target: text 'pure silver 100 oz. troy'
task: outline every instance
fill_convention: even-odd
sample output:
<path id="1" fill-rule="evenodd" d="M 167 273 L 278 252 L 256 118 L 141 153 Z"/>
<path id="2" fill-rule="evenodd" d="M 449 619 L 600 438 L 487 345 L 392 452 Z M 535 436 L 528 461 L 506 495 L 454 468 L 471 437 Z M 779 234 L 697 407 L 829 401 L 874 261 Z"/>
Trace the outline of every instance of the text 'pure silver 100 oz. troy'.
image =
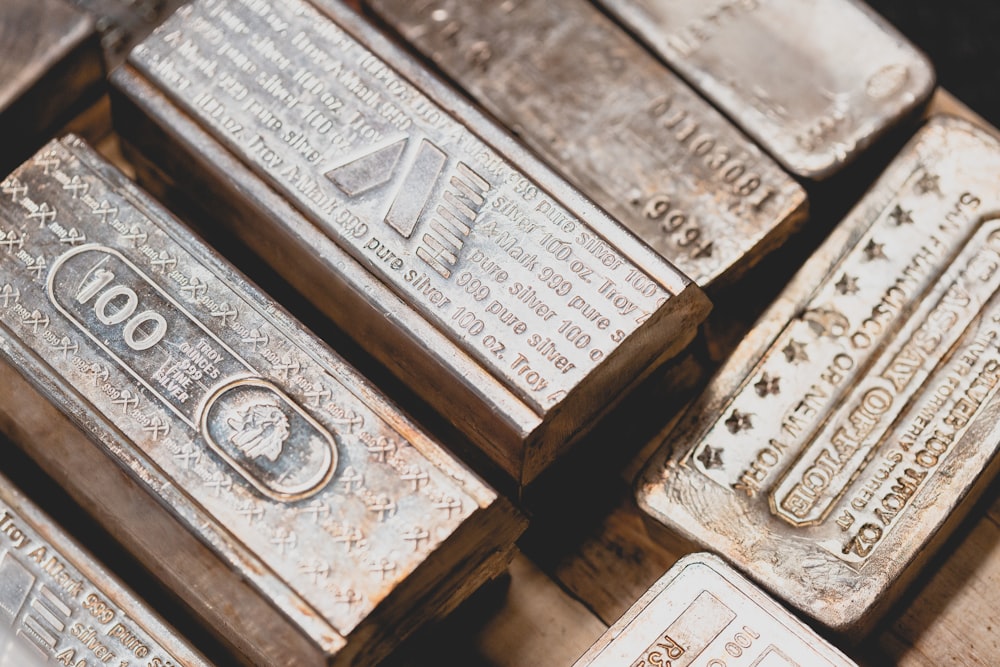
<path id="1" fill-rule="evenodd" d="M 519 0 L 511 2 L 452 0 L 366 0 L 366 5 L 446 73 L 585 192 L 702 287 L 717 288 L 730 283 L 777 246 L 806 218 L 806 193 L 774 161 L 625 32 L 586 0 Z"/>
<path id="2" fill-rule="evenodd" d="M 689 342 L 708 309 L 707 299 L 691 281 L 534 159 L 509 136 L 340 3 L 322 3 L 320 10 L 301 0 L 197 0 L 176 13 L 130 55 L 129 66 L 114 74 L 121 129 L 126 140 L 214 211 L 215 215 L 448 419 L 517 480 L 528 483 L 596 420 L 627 388 Z"/>
<path id="3" fill-rule="evenodd" d="M 637 481 L 639 503 L 655 518 L 698 543 L 722 554 L 777 596 L 831 628 L 858 638 L 902 591 L 995 471 L 1000 440 L 1000 188 L 1000 143 L 990 134 L 956 118 L 937 117 L 924 127 L 783 292 L 656 453 Z"/>
<path id="4" fill-rule="evenodd" d="M 701 552 L 682 558 L 635 603 L 593 646 L 574 667 L 722 667 L 735 664 L 759 667 L 854 667 L 854 663 L 716 556 Z"/>
<path id="5" fill-rule="evenodd" d="M 934 88 L 934 67 L 919 51 L 865 3 L 855 0 L 729 0 L 709 4 L 698 0 L 597 0 L 692 84 L 715 103 L 793 173 L 818 180 L 833 175 L 901 119 L 927 101 Z"/>
<path id="6" fill-rule="evenodd" d="M 77 666 L 102 664 L 115 665 L 141 664 L 150 667 L 207 667 L 209 663 L 194 650 L 89 554 L 85 552 L 56 524 L 0 476 L 0 626 L 0 635 L 6 635 L 6 644 L 0 643 L 0 662 L 6 667 L 24 667 L 56 663 Z"/>
<path id="7" fill-rule="evenodd" d="M 260 665 L 359 664 L 378 659 L 420 623 L 446 611 L 505 566 L 522 523 L 508 504 L 409 422 L 370 385 L 198 241 L 187 230 L 76 138 L 51 143 L 0 184 L 0 379 L 9 392 L 0 406 L 0 425 L 238 652 Z"/>

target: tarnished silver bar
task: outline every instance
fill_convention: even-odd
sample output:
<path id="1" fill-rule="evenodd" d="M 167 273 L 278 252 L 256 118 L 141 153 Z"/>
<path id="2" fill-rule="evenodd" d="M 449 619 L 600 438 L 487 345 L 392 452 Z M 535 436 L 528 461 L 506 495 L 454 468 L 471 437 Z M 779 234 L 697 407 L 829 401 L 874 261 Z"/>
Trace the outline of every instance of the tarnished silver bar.
<path id="1" fill-rule="evenodd" d="M 445 612 L 505 566 L 523 523 L 509 505 L 413 425 L 360 376 L 247 283 L 156 204 L 77 139 L 71 138 L 50 144 L 0 184 L 0 377 L 8 393 L 0 408 L 0 425 L 239 653 L 259 665 L 360 664 L 377 660 L 419 624 Z"/>
<path id="2" fill-rule="evenodd" d="M 65 665 L 118 665 L 139 664 L 151 667 L 206 667 L 210 664 L 150 609 L 20 492 L 4 477 L 0 476 L 0 626 L 7 639 L 0 649 L 0 663 L 12 667 L 58 663 Z"/>
<path id="3" fill-rule="evenodd" d="M 806 216 L 806 197 L 801 187 L 725 118 L 586 0 L 518 0 L 511 2 L 452 0 L 366 0 L 365 4 L 476 99 L 586 193 L 703 288 L 731 282 L 785 239 Z"/>
<path id="4" fill-rule="evenodd" d="M 637 480 L 639 503 L 654 518 L 695 541 L 722 554 L 777 596 L 833 629 L 859 637 L 894 600 L 996 470 L 1000 431 L 1000 349 L 1000 143 L 991 135 L 958 118 L 936 117 L 922 130 L 798 274 L 670 435 Z"/>
<path id="5" fill-rule="evenodd" d="M 713 554 L 697 553 L 682 558 L 660 579 L 575 663 L 575 667 L 715 667 L 734 664 L 768 667 L 852 667 L 856 664 L 776 603 L 753 584 Z"/>
<path id="6" fill-rule="evenodd" d="M 104 77 L 98 39 L 91 19 L 60 0 L 4 0 L 0 5 L 0 132 L 4 136 L 0 153 L 0 174 L 5 174 L 44 143 L 48 134 L 96 99 Z"/>
<path id="7" fill-rule="evenodd" d="M 722 0 L 710 3 L 699 0 L 594 0 L 617 17 L 667 63 L 715 103 L 791 172 L 814 180 L 829 177 L 853 159 L 883 133 L 928 100 L 934 88 L 935 74 L 929 60 L 865 3 L 857 0 Z"/>
<path id="8" fill-rule="evenodd" d="M 182 5 L 185 0 L 64 0 L 95 17 L 95 25 L 101 36 L 101 42 L 109 68 L 113 68 L 121 63 L 133 46 L 143 38 L 176 8 Z"/>
<path id="9" fill-rule="evenodd" d="M 114 75 L 122 134 L 233 231 L 520 482 L 528 483 L 596 420 L 626 388 L 689 342 L 709 305 L 693 283 L 538 162 L 506 135 L 340 3 L 327 3 L 321 12 L 303 1 L 200 0 L 181 9 L 130 55 L 130 66 Z"/>

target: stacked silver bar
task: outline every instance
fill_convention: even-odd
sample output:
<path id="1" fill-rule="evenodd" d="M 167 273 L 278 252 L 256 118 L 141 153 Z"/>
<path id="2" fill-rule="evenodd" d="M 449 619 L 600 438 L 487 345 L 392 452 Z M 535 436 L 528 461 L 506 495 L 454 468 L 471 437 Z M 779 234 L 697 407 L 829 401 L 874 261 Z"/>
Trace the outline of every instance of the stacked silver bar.
<path id="1" fill-rule="evenodd" d="M 155 614 L 49 518 L 12 486 L 9 480 L 0 475 L 0 635 L 0 664 L 10 667 L 59 663 L 66 665 L 106 664 L 117 665 L 140 664 L 152 667 L 195 667 L 209 664 Z"/>
<path id="2" fill-rule="evenodd" d="M 758 666 L 851 667 L 854 663 L 768 597 L 715 555 L 700 553 L 682 558 L 660 579 L 575 663 L 575 667 L 687 667 L 694 664 L 712 667 L 736 663 Z"/>
<path id="3" fill-rule="evenodd" d="M 735 280 L 785 240 L 806 217 L 806 194 L 773 160 L 623 31 L 586 0 L 521 0 L 514 2 L 447 0 L 367 0 L 364 4 L 436 64 L 475 99 L 518 134 L 546 160 L 702 287 L 717 288 Z"/>
<path id="4" fill-rule="evenodd" d="M 697 0 L 596 0 L 645 42 L 657 54 L 715 103 L 791 172 L 814 180 L 831 176 L 864 151 L 876 139 L 925 102 L 934 89 L 933 65 L 869 6 L 859 0 L 737 0 L 710 4 Z"/>
<path id="5" fill-rule="evenodd" d="M 0 377 L 10 393 L 0 407 L 0 426 L 241 655 L 261 665 L 368 663 L 379 659 L 418 625 L 452 609 L 479 584 L 503 570 L 523 524 L 511 507 L 406 419 L 373 388 L 77 138 L 52 143 L 0 184 Z"/>
<path id="6" fill-rule="evenodd" d="M 993 368 L 979 348 L 993 333 L 974 330 L 993 290 L 991 229 L 976 210 L 989 211 L 996 149 L 985 133 L 940 119 L 928 128 L 764 317 L 647 469 L 640 483 L 639 501 L 655 517 L 698 543 L 726 555 L 774 592 L 831 627 L 850 632 L 867 629 L 926 559 L 928 541 L 950 520 L 966 493 L 990 480 L 994 445 L 983 443 L 977 431 L 947 459 L 963 474 L 935 473 L 950 446 L 974 420 L 987 428 Z M 626 220 L 645 210 L 625 194 L 631 179 L 661 177 L 654 138 L 666 127 L 683 152 L 673 179 L 696 195 L 726 193 L 724 179 L 698 179 L 714 159 L 725 170 L 734 156 L 729 150 L 714 158 L 733 130 L 708 132 L 705 112 L 693 113 L 682 86 L 588 3 L 580 0 L 488 2 L 366 0 L 374 13 L 545 156 Z M 839 0 L 701 3 L 678 0 L 604 0 L 604 4 L 795 173 L 818 180 L 832 174 L 927 100 L 934 85 L 928 61 L 861 3 Z M 948 370 L 939 369 L 962 336 L 972 348 L 970 400 L 937 416 L 955 427 L 923 450 L 915 442 L 947 399 L 932 383 Z M 936 400 L 936 407 L 913 411 L 912 439 L 891 447 L 893 420 L 907 401 Z M 653 107 L 663 113 L 634 141 L 634 131 Z M 967 273 L 982 271 L 984 285 L 962 283 Z M 741 226 L 730 224 L 728 240 L 743 239 Z M 717 216 L 740 209 L 714 202 Z M 755 262 L 746 246 L 738 255 L 741 261 Z M 966 308 L 960 318 L 949 300 Z M 667 197 L 667 213 L 680 197 Z"/>
<path id="7" fill-rule="evenodd" d="M 939 116 L 922 129 L 768 310 L 649 463 L 637 482 L 639 503 L 651 516 L 688 538 L 725 556 L 774 594 L 826 626 L 858 639 L 899 595 L 996 472 L 1000 442 L 1000 350 L 997 345 L 1000 317 L 1000 143 L 994 136 L 962 120 Z"/>
<path id="8" fill-rule="evenodd" d="M 594 6 L 581 0 L 477 2 L 367 0 L 372 9 L 553 165 L 554 172 L 336 0 L 197 0 L 142 43 L 114 78 L 118 123 L 142 174 L 159 190 L 196 200 L 455 425 L 521 486 L 533 481 L 640 381 L 690 343 L 709 306 L 699 288 L 725 288 L 789 237 L 807 215 L 805 193 L 767 154 L 802 178 L 821 181 L 926 102 L 934 83 L 930 64 L 862 3 L 851 0 L 765 1 L 598 0 L 762 145 L 759 149 Z M 0 427 L 15 439 L 243 659 L 260 665 L 371 664 L 417 628 L 447 613 L 509 562 L 524 519 L 365 381 L 77 138 L 53 142 L 0 183 Z M 850 639 L 860 638 L 898 597 L 1000 467 L 1000 312 L 1000 141 L 963 121 L 937 117 L 925 127 L 772 306 L 639 476 L 637 499 L 654 523 L 718 552 L 791 606 Z M 134 662 L 159 667 L 205 662 L 0 478 L 0 618 L 16 635 L 0 654 L 23 665 L 28 653 L 64 664 Z M 757 664 L 851 664 L 714 556 L 680 560 L 577 664 L 655 665 L 750 660 Z M 61 112 L 91 98 L 101 74 L 93 23 L 52 0 L 12 0 L 0 13 L 0 41 L 13 38 L 15 59 L 0 60 L 0 124 L 28 143 L 51 131 Z M 76 0 L 101 15 L 112 62 L 173 3 Z M 650 245 L 637 240 L 586 197 L 590 196 Z"/>
<path id="9" fill-rule="evenodd" d="M 320 11 L 302 0 L 199 0 L 181 9 L 136 50 L 112 79 L 118 93 L 120 130 L 127 141 L 166 172 L 165 179 L 212 210 L 214 220 L 228 227 L 520 483 L 529 483 L 597 420 L 628 388 L 690 342 L 709 305 L 697 286 L 513 142 L 499 127 L 479 114 L 342 5 L 326 2 Z"/>

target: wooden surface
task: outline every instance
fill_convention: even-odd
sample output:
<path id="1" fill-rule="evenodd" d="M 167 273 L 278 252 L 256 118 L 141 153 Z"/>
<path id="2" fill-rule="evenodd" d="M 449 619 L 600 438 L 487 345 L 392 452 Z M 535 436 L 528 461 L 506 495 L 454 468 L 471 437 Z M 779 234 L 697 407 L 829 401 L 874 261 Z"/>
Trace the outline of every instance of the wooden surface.
<path id="1" fill-rule="evenodd" d="M 666 428 L 664 424 L 680 407 L 670 380 L 661 379 L 643 400 L 643 404 L 668 397 L 674 402 L 651 414 L 621 418 L 635 429 L 615 425 L 609 432 L 621 434 L 608 464 L 572 469 L 549 482 L 555 487 L 520 499 L 533 522 L 507 575 L 489 584 L 443 622 L 427 628 L 406 642 L 388 663 L 396 667 L 449 664 L 514 667 L 571 665 L 633 602 L 681 556 L 695 549 L 660 531 L 650 531 L 632 500 L 630 481 L 655 444 L 650 434 Z M 835 638 L 834 643 L 862 665 L 1000 665 L 1000 486 L 993 484 L 970 516 L 873 634 L 857 647 Z M 703 368 L 710 369 L 739 337 L 740 327 L 729 323 L 715 328 L 713 341 L 702 343 Z M 99 149 L 128 171 L 129 165 L 119 152 L 114 134 L 101 141 Z M 973 116 L 943 93 L 936 98 L 933 109 Z M 852 193 L 842 205 L 845 209 L 861 194 L 858 188 L 837 185 Z M 740 313 L 745 327 L 753 311 Z M 816 243 L 822 236 L 822 222 L 814 234 Z M 870 183 L 869 172 L 859 178 Z"/>

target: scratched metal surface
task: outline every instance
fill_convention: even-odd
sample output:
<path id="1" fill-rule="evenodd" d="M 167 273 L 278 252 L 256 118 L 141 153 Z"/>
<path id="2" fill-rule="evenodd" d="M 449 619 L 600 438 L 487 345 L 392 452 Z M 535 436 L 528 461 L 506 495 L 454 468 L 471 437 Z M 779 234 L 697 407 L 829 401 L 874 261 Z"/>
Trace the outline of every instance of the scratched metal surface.
<path id="1" fill-rule="evenodd" d="M 651 246 L 699 284 L 708 288 L 731 282 L 782 241 L 805 218 L 805 192 L 774 161 L 625 32 L 585 0 L 478 2 L 455 0 L 367 0 L 369 8 L 560 171 Z"/>
<path id="2" fill-rule="evenodd" d="M 697 553 L 682 558 L 669 570 L 575 663 L 575 667 L 655 667 L 669 665 L 673 667 L 713 667 L 730 664 L 736 659 L 738 664 L 849 667 L 856 664 L 776 603 L 718 557 L 707 553 Z"/>
<path id="3" fill-rule="evenodd" d="M 637 481 L 639 504 L 656 519 L 698 543 L 721 553 L 780 598 L 826 625 L 857 638 L 896 597 L 961 513 L 966 493 L 987 483 L 995 467 L 1000 359 L 997 348 L 1000 275 L 1000 190 L 1000 147 L 994 137 L 962 120 L 943 116 L 933 119 L 914 139 L 785 290 L 663 444 Z"/>
<path id="4" fill-rule="evenodd" d="M 596 0 L 650 46 L 661 57 L 717 105 L 793 173 L 820 180 L 837 172 L 910 111 L 927 101 L 934 87 L 934 70 L 929 60 L 865 3 L 853 0 L 724 0 L 708 3 L 697 0 Z"/>
<path id="5" fill-rule="evenodd" d="M 127 665 L 132 661 L 162 667 L 173 665 L 195 667 L 210 664 L 160 619 L 152 609 L 122 586 L 118 579 L 78 546 L 72 538 L 11 485 L 7 479 L 0 476 L 0 623 L 3 633 L 0 643 L 0 663 L 9 667 L 22 667 L 57 662 L 72 665 L 98 664 Z"/>
<path id="6" fill-rule="evenodd" d="M 430 557 L 455 559 L 455 549 L 478 550 L 480 544 L 455 544 L 454 532 L 499 502 L 494 493 L 399 414 L 375 389 L 257 292 L 78 139 L 52 143 L 0 184 L 0 321 L 3 333 L 0 356 L 43 386 L 56 381 L 73 387 L 69 397 L 51 396 L 98 441 L 124 439 L 107 449 L 196 535 L 212 548 L 318 645 L 333 653 L 361 622 L 381 612 L 381 602 L 397 589 L 412 585 L 412 572 Z M 233 560 L 231 544 L 250 551 L 247 561 Z M 2 409 L 18 411 L 13 396 Z"/>

